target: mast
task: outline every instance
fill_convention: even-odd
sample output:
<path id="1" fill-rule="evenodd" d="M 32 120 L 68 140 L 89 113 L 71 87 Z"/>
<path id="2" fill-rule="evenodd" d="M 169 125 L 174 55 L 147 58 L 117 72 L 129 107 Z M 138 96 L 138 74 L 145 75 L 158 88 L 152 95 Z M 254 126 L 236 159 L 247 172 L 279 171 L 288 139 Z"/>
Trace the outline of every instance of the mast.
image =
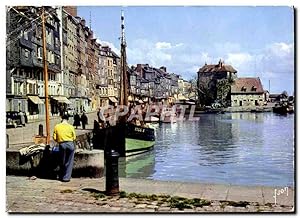
<path id="1" fill-rule="evenodd" d="M 50 143 L 50 128 L 49 116 L 49 112 L 48 93 L 48 78 L 47 63 L 46 56 L 47 52 L 46 47 L 46 40 L 45 21 L 45 10 L 43 6 L 42 8 L 42 30 L 43 48 L 43 60 L 44 76 L 45 86 L 44 84 L 45 90 L 45 106 L 46 124 L 46 144 L 49 145 Z"/>
<path id="2" fill-rule="evenodd" d="M 126 47 L 125 32 L 124 17 L 124 13 L 122 9 L 121 14 L 121 56 L 120 81 L 120 94 L 119 105 L 128 105 L 128 91 L 127 74 L 127 70 L 126 51 Z"/>

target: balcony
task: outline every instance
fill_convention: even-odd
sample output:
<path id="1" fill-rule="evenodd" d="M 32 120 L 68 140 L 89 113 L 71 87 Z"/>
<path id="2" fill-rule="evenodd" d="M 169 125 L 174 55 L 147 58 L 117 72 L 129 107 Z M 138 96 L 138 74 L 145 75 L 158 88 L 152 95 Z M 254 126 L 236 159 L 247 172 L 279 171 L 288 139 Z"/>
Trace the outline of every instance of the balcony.
<path id="1" fill-rule="evenodd" d="M 28 48 L 32 50 L 33 49 L 32 44 L 33 43 L 29 40 L 27 40 L 22 36 L 20 39 L 20 44 L 23 46 Z"/>

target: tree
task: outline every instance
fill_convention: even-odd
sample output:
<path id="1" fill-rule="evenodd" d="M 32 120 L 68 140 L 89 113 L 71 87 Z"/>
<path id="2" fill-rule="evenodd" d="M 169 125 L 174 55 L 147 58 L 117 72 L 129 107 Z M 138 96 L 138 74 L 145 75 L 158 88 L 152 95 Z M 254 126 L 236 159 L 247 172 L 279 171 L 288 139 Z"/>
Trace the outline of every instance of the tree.
<path id="1" fill-rule="evenodd" d="M 226 103 L 230 92 L 231 86 L 231 85 L 233 82 L 232 80 L 226 79 L 220 79 L 222 80 L 218 80 L 217 83 L 216 87 L 217 89 L 217 96 L 216 100 L 223 106 L 227 106 L 227 104 Z"/>
<path id="2" fill-rule="evenodd" d="M 187 82 L 191 83 L 190 84 L 190 86 L 188 90 L 188 97 L 190 97 L 194 96 L 196 100 L 197 98 L 198 100 L 198 90 L 197 81 L 197 77 L 195 76 Z"/>

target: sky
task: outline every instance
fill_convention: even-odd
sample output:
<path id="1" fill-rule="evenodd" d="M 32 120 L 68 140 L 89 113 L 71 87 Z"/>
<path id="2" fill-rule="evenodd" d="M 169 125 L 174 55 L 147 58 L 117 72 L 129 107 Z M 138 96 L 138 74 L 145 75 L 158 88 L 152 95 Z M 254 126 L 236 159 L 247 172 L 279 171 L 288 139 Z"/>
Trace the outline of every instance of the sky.
<path id="1" fill-rule="evenodd" d="M 294 91 L 294 15 L 293 8 L 285 6 L 268 6 L 264 7 L 244 6 L 146 6 L 130 6 L 126 7 L 112 6 L 79 6 L 78 15 L 86 19 L 86 23 L 91 26 L 96 36 L 102 44 L 110 45 L 118 53 L 120 48 L 120 18 L 121 10 L 124 10 L 125 20 L 125 30 L 127 45 L 127 61 L 129 65 L 135 65 L 139 63 L 147 63 L 154 67 L 166 66 L 168 71 L 180 75 L 187 80 L 196 76 L 199 68 L 205 64 L 217 64 L 220 59 L 234 67 L 238 72 L 238 77 L 260 77 L 263 84 L 264 89 L 269 90 L 269 83 L 271 93 L 280 93 L 285 90 L 292 95 Z"/>

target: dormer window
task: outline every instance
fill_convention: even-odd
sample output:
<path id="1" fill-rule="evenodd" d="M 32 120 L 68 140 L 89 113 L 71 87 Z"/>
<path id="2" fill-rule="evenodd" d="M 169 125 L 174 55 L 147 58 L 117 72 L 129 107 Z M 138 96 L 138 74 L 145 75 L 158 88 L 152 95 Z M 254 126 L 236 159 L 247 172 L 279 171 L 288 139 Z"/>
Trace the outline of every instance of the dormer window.
<path id="1" fill-rule="evenodd" d="M 241 91 L 246 91 L 246 87 L 244 85 L 241 89 Z"/>
<path id="2" fill-rule="evenodd" d="M 255 87 L 254 85 L 252 88 L 252 91 L 256 91 L 257 89 L 256 85 Z"/>

